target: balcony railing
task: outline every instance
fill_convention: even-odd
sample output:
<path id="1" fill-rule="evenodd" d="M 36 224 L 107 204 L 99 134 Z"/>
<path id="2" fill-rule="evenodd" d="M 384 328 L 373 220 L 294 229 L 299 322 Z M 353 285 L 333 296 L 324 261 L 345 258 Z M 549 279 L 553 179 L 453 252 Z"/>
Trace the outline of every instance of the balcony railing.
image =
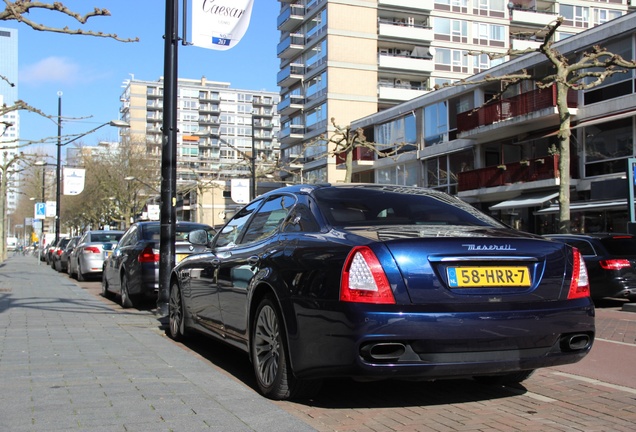
<path id="1" fill-rule="evenodd" d="M 353 162 L 362 161 L 374 161 L 374 151 L 366 147 L 357 147 L 353 149 L 353 159 L 352 157 Z M 336 164 L 344 164 L 346 161 L 346 155 L 345 151 L 340 153 L 336 154 Z"/>
<path id="2" fill-rule="evenodd" d="M 458 173 L 458 191 L 463 191 L 508 185 L 515 183 L 520 183 L 559 178 L 558 163 L 559 160 L 558 155 L 555 155 L 518 162 L 482 168 Z"/>
<path id="3" fill-rule="evenodd" d="M 511 118 L 532 113 L 547 108 L 556 106 L 556 87 L 553 86 L 547 89 L 538 89 L 509 98 L 502 99 L 478 108 L 476 111 L 470 110 L 457 115 L 458 132 L 465 132 L 479 127 L 488 125 Z M 577 91 L 569 91 L 567 99 L 568 107 L 573 108 L 577 107 Z"/>

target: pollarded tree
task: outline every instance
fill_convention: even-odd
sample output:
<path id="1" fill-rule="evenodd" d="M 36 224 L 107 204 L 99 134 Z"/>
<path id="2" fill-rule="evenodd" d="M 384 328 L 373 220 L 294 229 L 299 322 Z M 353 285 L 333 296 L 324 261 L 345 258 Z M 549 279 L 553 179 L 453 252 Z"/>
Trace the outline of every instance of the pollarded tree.
<path id="1" fill-rule="evenodd" d="M 469 51 L 469 55 L 487 55 L 491 60 L 535 52 L 542 54 L 551 66 L 551 73 L 540 76 L 523 69 L 517 73 L 498 76 L 488 76 L 479 80 L 464 79 L 452 85 L 476 84 L 482 82 L 502 82 L 501 91 L 493 96 L 492 100 L 500 98 L 509 89 L 523 81 L 531 81 L 540 89 L 547 89 L 554 86 L 556 90 L 556 106 L 559 118 L 558 145 L 560 182 L 559 191 L 559 233 L 569 233 L 571 228 L 570 211 L 570 129 L 571 117 L 567 102 L 568 92 L 587 90 L 601 85 L 605 80 L 614 75 L 624 73 L 636 68 L 636 61 L 625 59 L 620 55 L 598 45 L 579 54 L 564 55 L 554 47 L 554 35 L 564 20 L 560 16 L 555 22 L 539 33 L 543 41 L 537 49 L 532 48 L 521 51 L 511 49 L 504 53 L 492 53 L 481 51 Z"/>

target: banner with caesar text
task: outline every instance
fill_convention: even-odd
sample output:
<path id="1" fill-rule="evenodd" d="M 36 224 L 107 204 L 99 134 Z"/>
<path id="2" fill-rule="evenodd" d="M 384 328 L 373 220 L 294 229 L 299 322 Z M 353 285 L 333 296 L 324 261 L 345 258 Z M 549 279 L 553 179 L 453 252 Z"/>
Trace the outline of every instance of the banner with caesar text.
<path id="1" fill-rule="evenodd" d="M 77 195 L 81 193 L 84 189 L 85 179 L 85 170 L 77 168 L 63 168 L 63 177 L 64 181 L 63 192 L 64 195 Z"/>
<path id="2" fill-rule="evenodd" d="M 217 50 L 227 50 L 238 44 L 246 32 L 249 25 L 254 0 L 193 0 L 192 15 L 192 44 L 199 47 Z"/>

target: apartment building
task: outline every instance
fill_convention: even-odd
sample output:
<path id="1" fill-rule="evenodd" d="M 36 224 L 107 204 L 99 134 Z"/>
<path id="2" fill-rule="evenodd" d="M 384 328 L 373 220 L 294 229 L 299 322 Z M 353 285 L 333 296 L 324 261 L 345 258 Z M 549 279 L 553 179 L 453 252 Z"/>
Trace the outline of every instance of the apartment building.
<path id="1" fill-rule="evenodd" d="M 278 133 L 280 125 L 277 110 L 279 95 L 273 92 L 233 89 L 229 83 L 209 81 L 204 77 L 198 80 L 178 78 L 177 123 L 177 182 L 193 181 L 198 179 L 217 180 L 239 177 L 251 178 L 250 164 L 254 148 L 257 165 L 275 164 L 279 150 Z M 158 173 L 161 159 L 163 108 L 163 78 L 156 81 L 148 81 L 132 78 L 124 82 L 124 90 L 121 96 L 121 119 L 130 125 L 121 131 L 122 138 L 146 146 L 149 160 L 156 162 Z"/>
<path id="2" fill-rule="evenodd" d="M 277 172 L 279 153 L 278 133 L 281 126 L 277 109 L 279 94 L 272 92 L 231 88 L 231 83 L 210 81 L 203 77 L 199 79 L 178 79 L 177 122 L 177 181 L 178 193 L 177 216 L 179 220 L 191 220 L 218 225 L 235 210 L 230 197 L 230 180 L 238 178 L 250 179 L 255 176 L 257 190 Z M 119 131 L 122 139 L 145 146 L 150 169 L 154 166 L 159 174 L 161 165 L 163 106 L 163 78 L 156 81 L 139 80 L 134 78 L 124 81 L 124 90 L 121 96 L 121 119 L 130 126 Z"/>
<path id="3" fill-rule="evenodd" d="M 4 79 L 0 79 L 0 106 L 12 106 L 18 99 L 18 29 L 0 28 L 0 74 Z M 2 151 L 0 163 L 4 165 L 18 152 L 20 125 L 20 118 L 17 110 L 0 116 L 0 147 Z M 16 165 L 8 169 L 8 187 L 6 199 L 6 209 L 8 214 L 15 212 L 17 205 L 19 176 Z M 5 127 L 11 123 L 12 127 Z"/>
<path id="4" fill-rule="evenodd" d="M 518 57 L 474 76 L 475 85 L 446 87 L 352 122 L 352 128 L 363 128 L 368 140 L 390 147 L 402 142 L 412 145 L 413 150 L 404 152 L 397 157 L 380 159 L 359 149 L 355 153 L 356 180 L 372 179 L 377 183 L 392 183 L 427 186 L 451 193 L 518 228 L 540 234 L 558 232 L 558 200 L 560 180 L 557 134 L 559 123 L 554 88 L 540 90 L 531 82 L 518 84 L 495 103 L 483 104 L 490 94 L 498 89 L 498 84 L 484 82 L 485 75 L 502 76 L 524 70 L 541 73 L 549 69 L 544 55 L 535 53 Z M 630 190 L 628 180 L 636 152 L 634 137 L 636 133 L 636 69 L 607 78 L 600 86 L 568 93 L 568 104 L 571 120 L 571 188 L 570 211 L 573 232 L 626 231 L 630 220 Z M 575 58 L 597 44 L 629 60 L 636 59 L 636 14 L 630 13 L 558 42 L 553 46 L 565 56 Z"/>
<path id="5" fill-rule="evenodd" d="M 281 65 L 277 80 L 280 90 L 281 133 L 280 137 L 282 160 L 300 162 L 294 174 L 295 180 L 311 181 L 338 181 L 344 177 L 342 170 L 337 170 L 337 160 L 329 152 L 332 148 L 326 139 L 333 133 L 332 117 L 338 126 L 345 126 L 358 119 L 426 94 L 443 85 L 482 72 L 502 63 L 506 58 L 491 60 L 486 53 L 506 53 L 509 49 L 520 50 L 537 47 L 541 40 L 534 34 L 561 15 L 565 19 L 556 38 L 561 40 L 625 14 L 632 7 L 629 0 L 568 0 L 561 2 L 548 0 L 361 0 L 279 0 L 281 7 L 277 24 L 281 35 L 277 50 Z M 479 55 L 466 55 L 469 51 L 484 52 Z"/>

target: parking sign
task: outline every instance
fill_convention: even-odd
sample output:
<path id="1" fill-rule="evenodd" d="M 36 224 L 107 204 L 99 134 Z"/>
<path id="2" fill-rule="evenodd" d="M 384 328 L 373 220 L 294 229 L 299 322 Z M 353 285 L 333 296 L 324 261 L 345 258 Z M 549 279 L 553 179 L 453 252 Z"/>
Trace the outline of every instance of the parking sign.
<path id="1" fill-rule="evenodd" d="M 46 203 L 42 202 L 37 202 L 36 204 L 35 202 L 35 207 L 34 218 L 37 219 L 45 219 L 46 215 Z"/>

